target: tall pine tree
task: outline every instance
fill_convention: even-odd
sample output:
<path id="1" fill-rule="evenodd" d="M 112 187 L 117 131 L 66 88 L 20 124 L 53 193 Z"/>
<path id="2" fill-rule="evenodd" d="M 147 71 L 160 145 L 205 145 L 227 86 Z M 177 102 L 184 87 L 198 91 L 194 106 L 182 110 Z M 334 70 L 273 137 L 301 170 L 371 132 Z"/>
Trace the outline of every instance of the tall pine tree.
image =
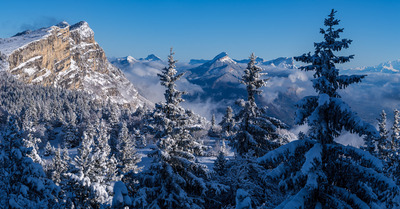
<path id="1" fill-rule="evenodd" d="M 374 208 L 382 202 L 387 201 L 389 206 L 392 198 L 398 191 L 393 181 L 382 175 L 383 166 L 380 160 L 365 151 L 349 146 L 336 143 L 334 139 L 339 136 L 343 129 L 354 133 L 378 136 L 378 133 L 374 127 L 362 121 L 341 99 L 337 90 L 361 81 L 364 75 L 339 75 L 339 71 L 334 65 L 347 62 L 354 56 L 338 56 L 333 53 L 349 47 L 351 40 L 345 39 L 338 40 L 343 29 L 334 29 L 340 23 L 335 17 L 336 11 L 333 10 L 323 24 L 328 28 L 319 30 L 324 37 L 322 42 L 314 44 L 315 48 L 315 54 L 308 53 L 295 58 L 296 61 L 310 63 L 310 65 L 300 67 L 301 70 L 314 71 L 313 87 L 319 95 L 305 97 L 297 103 L 296 124 L 308 124 L 310 129 L 306 137 L 301 140 L 294 141 L 266 154 L 257 160 L 271 170 L 264 179 L 279 181 L 280 189 L 292 194 L 276 208 Z"/>
<path id="2" fill-rule="evenodd" d="M 241 81 L 246 87 L 248 96 L 247 101 L 239 100 L 238 103 L 242 109 L 236 116 L 236 121 L 238 121 L 237 133 L 232 138 L 232 144 L 239 155 L 244 155 L 253 149 L 255 156 L 259 157 L 265 154 L 269 151 L 278 147 L 282 144 L 287 142 L 277 132 L 277 128 L 286 128 L 286 124 L 275 118 L 267 116 L 266 112 L 266 108 L 259 108 L 256 103 L 256 95 L 260 95 L 262 91 L 260 88 L 266 85 L 268 79 L 263 79 L 262 77 L 266 73 L 260 73 L 264 70 L 256 65 L 256 56 L 252 54 L 249 62 Z"/>
<path id="3" fill-rule="evenodd" d="M 168 58 L 168 67 L 164 68 L 159 76 L 162 85 L 166 87 L 165 95 L 166 103 L 156 104 L 155 116 L 158 121 L 160 129 L 157 140 L 157 145 L 154 151 L 148 155 L 152 158 L 152 162 L 147 170 L 138 174 L 138 184 L 133 186 L 128 184 L 128 187 L 136 190 L 133 202 L 134 207 L 139 208 L 201 208 L 205 201 L 200 197 L 205 195 L 208 190 L 208 184 L 206 180 L 208 176 L 206 167 L 196 161 L 195 153 L 200 147 L 191 135 L 190 125 L 185 110 L 178 105 L 184 100 L 180 97 L 184 93 L 175 89 L 175 82 L 184 74 L 177 74 L 175 67 L 176 59 L 174 61 L 172 49 Z"/>

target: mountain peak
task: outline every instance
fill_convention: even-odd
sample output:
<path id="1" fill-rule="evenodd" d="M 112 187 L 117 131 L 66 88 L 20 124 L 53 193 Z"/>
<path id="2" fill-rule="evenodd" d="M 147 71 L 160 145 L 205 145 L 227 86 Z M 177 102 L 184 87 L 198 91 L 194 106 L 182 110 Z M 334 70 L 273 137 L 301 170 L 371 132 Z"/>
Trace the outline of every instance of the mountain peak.
<path id="1" fill-rule="evenodd" d="M 211 61 L 211 63 L 220 62 L 227 63 L 225 62 L 232 63 L 236 63 L 235 61 L 230 58 L 226 52 L 221 52 L 221 53 L 214 57 Z"/>
<path id="2" fill-rule="evenodd" d="M 140 60 L 153 61 L 161 61 L 161 58 L 153 54 L 148 55 L 146 58 L 140 58 Z"/>
<path id="3" fill-rule="evenodd" d="M 61 22 L 55 25 L 56 26 L 60 28 L 65 28 L 69 26 L 70 26 L 68 22 L 64 21 Z"/>
<path id="4" fill-rule="evenodd" d="M 78 31 L 79 35 L 80 35 L 81 39 L 93 38 L 94 37 L 94 33 L 92 29 L 90 28 L 88 23 L 84 21 L 81 21 L 71 26 L 70 27 L 70 31 Z"/>
<path id="5" fill-rule="evenodd" d="M 222 59 L 229 56 L 228 55 L 226 52 L 221 52 L 221 53 L 217 55 L 212 59 L 216 61 L 217 60 Z"/>

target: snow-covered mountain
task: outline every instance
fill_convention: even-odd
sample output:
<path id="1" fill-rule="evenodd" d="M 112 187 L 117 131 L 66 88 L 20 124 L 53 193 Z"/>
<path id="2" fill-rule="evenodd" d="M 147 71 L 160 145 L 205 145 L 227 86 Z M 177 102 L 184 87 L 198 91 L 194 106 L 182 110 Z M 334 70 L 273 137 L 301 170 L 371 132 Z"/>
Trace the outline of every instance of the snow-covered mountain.
<path id="1" fill-rule="evenodd" d="M 198 59 L 192 59 L 189 63 L 181 62 L 177 62 L 177 70 L 186 74 L 177 84 L 177 88 L 188 92 L 190 94 L 185 96 L 185 101 L 183 105 L 210 119 L 212 114 L 220 115 L 224 113 L 226 106 L 235 106 L 234 103 L 237 99 L 246 99 L 246 89 L 239 83 L 244 70 L 247 66 L 248 60 L 237 60 L 230 58 L 226 52 L 222 52 L 210 60 Z M 267 77 L 272 77 L 271 82 L 278 83 L 279 88 L 272 84 L 272 88 L 264 88 L 265 94 L 262 95 L 264 99 L 259 100 L 263 105 L 270 104 L 274 101 L 279 101 L 279 105 L 272 105 L 270 107 L 271 114 L 275 116 L 281 116 L 285 122 L 292 120 L 292 114 L 286 114 L 294 109 L 289 104 L 298 100 L 298 98 L 295 94 L 301 91 L 298 87 L 293 84 L 299 80 L 296 76 L 289 77 L 293 71 L 294 66 L 292 58 L 280 58 L 268 61 L 258 57 L 259 64 L 268 72 Z M 123 71 L 129 80 L 135 84 L 140 93 L 153 102 L 163 101 L 165 89 L 160 85 L 157 75 L 163 67 L 168 64 L 164 61 L 150 61 L 142 58 L 136 59 L 130 56 L 119 58 L 110 58 L 110 62 Z M 289 106 L 291 108 L 280 108 L 280 105 Z"/>
<path id="2" fill-rule="evenodd" d="M 271 60 L 264 60 L 263 58 L 257 57 L 256 62 L 259 65 L 264 67 L 265 68 L 280 68 L 291 69 L 295 68 L 294 60 L 293 57 L 281 57 Z M 245 59 L 241 60 L 235 60 L 236 62 L 246 64 L 251 60 L 248 59 Z"/>
<path id="3" fill-rule="evenodd" d="M 348 70 L 347 71 L 354 73 L 392 73 L 390 74 L 396 73 L 400 73 L 400 59 L 397 60 L 385 62 L 375 66 L 370 67 L 366 67 L 356 68 Z"/>
<path id="4" fill-rule="evenodd" d="M 0 70 L 8 71 L 20 80 L 26 83 L 39 84 L 46 86 L 51 86 L 64 88 L 74 90 L 82 90 L 91 94 L 100 99 L 109 99 L 113 102 L 134 107 L 138 107 L 151 103 L 139 94 L 131 82 L 126 78 L 122 72 L 111 64 L 107 59 L 103 50 L 94 39 L 94 33 L 87 23 L 83 21 L 73 25 L 63 22 L 47 28 L 43 28 L 33 31 L 26 31 L 19 33 L 12 37 L 8 38 L 0 39 Z"/>
<path id="5" fill-rule="evenodd" d="M 188 69 L 188 73 L 187 77 L 189 81 L 195 84 L 203 86 L 205 88 L 215 89 L 218 88 L 229 88 L 233 86 L 236 87 L 243 73 L 243 67 L 237 63 L 237 62 L 230 58 L 226 52 L 222 52 L 216 56 L 211 60 L 197 67 L 190 69 Z"/>

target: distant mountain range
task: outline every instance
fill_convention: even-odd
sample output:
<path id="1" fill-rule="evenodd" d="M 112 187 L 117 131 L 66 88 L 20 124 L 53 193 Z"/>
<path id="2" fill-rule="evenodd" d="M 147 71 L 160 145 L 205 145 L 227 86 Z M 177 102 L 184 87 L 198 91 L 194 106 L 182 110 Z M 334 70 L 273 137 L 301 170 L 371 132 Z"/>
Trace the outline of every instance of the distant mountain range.
<path id="1" fill-rule="evenodd" d="M 186 101 L 182 104 L 196 110 L 201 114 L 209 118 L 214 114 L 221 116 L 228 105 L 234 108 L 236 99 L 246 99 L 246 91 L 244 87 L 239 81 L 243 74 L 243 70 L 247 67 L 248 59 L 231 59 L 225 51 L 210 59 L 192 59 L 188 62 L 177 62 L 177 70 L 186 74 L 178 84 L 178 89 L 185 90 L 191 94 L 185 96 Z M 294 104 L 301 98 L 315 93 L 310 81 L 313 77 L 311 73 L 298 70 L 293 58 L 284 57 L 268 60 L 258 57 L 255 62 L 264 69 L 270 79 L 268 86 L 263 88 L 264 93 L 257 98 L 259 105 L 268 106 L 269 113 L 273 116 L 280 118 L 288 124 L 293 125 L 295 108 Z M 385 63 L 372 67 L 366 67 L 340 71 L 345 74 L 369 74 L 362 83 L 350 86 L 347 90 L 341 90 L 341 94 L 351 106 L 370 122 L 374 123 L 382 108 L 389 112 L 400 104 L 400 97 L 393 95 L 400 95 L 395 79 L 400 79 L 400 60 Z M 111 63 L 120 68 L 135 85 L 141 94 L 153 102 L 163 101 L 164 88 L 160 86 L 157 74 L 168 63 L 160 59 L 150 59 L 155 55 L 149 55 L 148 58 L 135 59 L 129 56 L 127 57 L 110 59 Z M 390 86 L 390 89 L 382 86 Z"/>
<path id="2" fill-rule="evenodd" d="M 388 74 L 400 73 L 400 59 L 397 59 L 399 60 L 385 62 L 375 66 L 369 67 L 364 67 L 349 69 L 348 72 L 355 73 L 390 73 Z"/>

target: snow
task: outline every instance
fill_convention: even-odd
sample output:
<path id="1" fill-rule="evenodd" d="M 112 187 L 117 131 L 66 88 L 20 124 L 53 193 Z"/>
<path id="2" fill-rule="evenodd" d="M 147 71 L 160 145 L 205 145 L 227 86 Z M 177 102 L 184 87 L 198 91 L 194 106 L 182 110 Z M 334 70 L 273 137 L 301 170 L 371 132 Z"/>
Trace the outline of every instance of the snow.
<path id="1" fill-rule="evenodd" d="M 236 195 L 236 209 L 250 209 L 252 208 L 251 204 L 251 200 L 250 195 L 246 191 L 242 189 L 238 189 Z"/>
<path id="2" fill-rule="evenodd" d="M 42 39 L 48 37 L 53 29 L 53 28 L 49 27 L 51 28 L 44 28 L 37 30 L 31 32 L 27 34 L 16 36 L 8 38 L 4 38 L 0 39 L 0 52 L 8 56 L 13 52 L 18 49 L 22 48 L 28 44 Z"/>
<path id="3" fill-rule="evenodd" d="M 320 162 L 322 162 L 321 156 L 322 150 L 322 145 L 319 143 L 317 143 L 305 154 L 306 160 L 301 169 L 301 171 L 305 174 L 307 174 L 314 166 L 314 161 L 316 160 Z"/>
<path id="4" fill-rule="evenodd" d="M 31 62 L 35 61 L 36 60 L 41 58 L 43 56 L 37 56 L 33 57 L 22 63 L 16 67 L 10 70 L 13 71 L 24 67 Z M 29 74 L 29 76 L 36 72 L 36 69 L 32 69 L 33 68 L 29 69 L 24 69 L 25 73 Z"/>
<path id="5" fill-rule="evenodd" d="M 321 106 L 329 103 L 330 99 L 329 95 L 325 94 L 320 94 L 318 98 L 318 104 Z"/>
<path id="6" fill-rule="evenodd" d="M 284 145 L 283 145 L 276 149 L 269 152 L 265 155 L 264 156 L 257 159 L 257 162 L 260 163 L 271 162 L 275 162 L 277 161 L 287 153 L 294 154 L 294 153 L 297 148 L 307 146 L 307 144 L 313 143 L 312 141 L 306 140 L 296 140 Z"/>
<path id="7" fill-rule="evenodd" d="M 133 203 L 128 195 L 128 191 L 124 183 L 120 181 L 116 181 L 118 182 L 115 182 L 113 192 L 114 190 L 114 195 L 112 203 L 113 207 L 122 207 L 126 205 L 130 205 Z"/>
<path id="8" fill-rule="evenodd" d="M 94 37 L 94 33 L 92 29 L 89 26 L 87 22 L 83 21 L 80 22 L 71 26 L 70 28 L 71 32 L 76 30 L 79 34 L 81 39 L 85 39 Z"/>
<path id="9" fill-rule="evenodd" d="M 50 70 L 46 69 L 43 69 L 47 72 L 46 73 L 40 76 L 39 76 L 32 80 L 32 83 L 37 83 L 43 81 L 43 79 L 51 75 L 52 72 Z"/>

